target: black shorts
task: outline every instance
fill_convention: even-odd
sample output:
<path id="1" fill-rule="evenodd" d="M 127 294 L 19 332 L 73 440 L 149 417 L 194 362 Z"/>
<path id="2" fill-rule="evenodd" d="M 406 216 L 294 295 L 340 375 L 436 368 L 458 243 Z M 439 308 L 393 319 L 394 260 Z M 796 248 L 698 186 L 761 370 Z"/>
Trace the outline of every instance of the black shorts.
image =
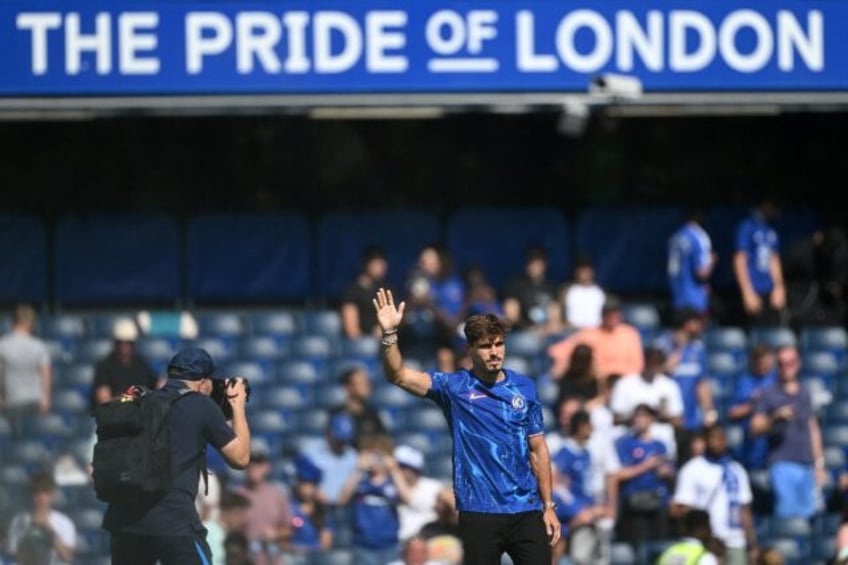
<path id="1" fill-rule="evenodd" d="M 548 564 L 552 561 L 551 550 L 541 511 L 533 511 L 511 514 L 499 514 L 468 512 L 459 512 L 459 524 L 463 545 L 464 565 L 500 565 L 503 553 L 507 553 L 515 565 L 533 565 Z"/>
<path id="2" fill-rule="evenodd" d="M 163 565 L 210 565 L 212 561 L 211 551 L 204 537 L 199 535 L 193 536 L 157 536 L 126 533 L 113 533 L 110 539 L 112 563 L 124 565 L 155 565 L 158 561 Z"/>

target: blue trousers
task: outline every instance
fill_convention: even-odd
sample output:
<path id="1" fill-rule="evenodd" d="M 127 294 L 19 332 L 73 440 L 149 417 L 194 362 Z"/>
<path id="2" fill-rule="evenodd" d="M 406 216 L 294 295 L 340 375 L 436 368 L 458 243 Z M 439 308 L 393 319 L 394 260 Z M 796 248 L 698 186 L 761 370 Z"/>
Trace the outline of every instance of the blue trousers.
<path id="1" fill-rule="evenodd" d="M 774 511 L 775 515 L 782 518 L 787 517 L 811 518 L 816 512 L 815 501 L 815 492 L 816 486 L 814 469 L 812 465 L 807 465 L 794 462 L 776 462 L 771 464 L 769 471 L 770 480 L 774 496 L 775 507 Z"/>

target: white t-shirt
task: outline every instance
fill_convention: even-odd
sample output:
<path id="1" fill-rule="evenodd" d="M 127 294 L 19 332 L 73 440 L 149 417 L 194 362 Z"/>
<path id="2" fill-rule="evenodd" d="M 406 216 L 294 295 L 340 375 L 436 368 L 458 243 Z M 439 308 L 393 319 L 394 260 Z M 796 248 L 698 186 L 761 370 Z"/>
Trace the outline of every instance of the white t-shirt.
<path id="1" fill-rule="evenodd" d="M 438 519 L 435 509 L 438 494 L 445 486 L 442 482 L 430 477 L 420 477 L 412 489 L 409 503 L 398 505 L 399 529 L 399 539 L 403 541 L 419 533 L 423 526 Z"/>
<path id="2" fill-rule="evenodd" d="M 680 387 L 675 380 L 663 374 L 658 374 L 649 383 L 640 375 L 634 374 L 625 376 L 617 381 L 611 392 L 610 407 L 614 414 L 629 418 L 638 405 L 645 404 L 659 411 L 661 404 L 665 401 L 667 416 L 672 417 L 679 417 L 683 415 L 684 407 Z"/>
<path id="3" fill-rule="evenodd" d="M 75 548 L 77 535 L 76 528 L 68 516 L 53 509 L 48 516 L 48 524 L 62 544 L 71 548 Z M 15 555 L 21 542 L 31 525 L 31 516 L 28 511 L 17 515 L 12 521 L 9 526 L 7 540 L 7 546 L 10 554 Z M 54 550 L 50 550 L 50 562 L 44 565 L 60 565 L 70 563 L 60 559 Z"/>
<path id="4" fill-rule="evenodd" d="M 605 292 L 596 284 L 587 285 L 573 284 L 566 291 L 564 298 L 565 317 L 569 325 L 578 328 L 594 328 L 600 326 L 602 309 L 605 299 Z"/>
<path id="5" fill-rule="evenodd" d="M 7 407 L 17 407 L 40 402 L 43 394 L 43 386 L 41 374 L 41 369 L 50 365 L 49 351 L 43 341 L 27 333 L 19 331 L 13 331 L 0 338 L 0 368 L 3 378 L 5 399 Z"/>
<path id="6" fill-rule="evenodd" d="M 689 460 L 680 470 L 677 479 L 676 488 L 673 499 L 676 503 L 707 511 L 710 515 L 710 520 L 713 534 L 731 548 L 746 548 L 745 533 L 738 515 L 731 522 L 731 500 L 724 479 L 723 465 L 708 461 L 703 455 Z M 736 500 L 736 504 L 740 507 L 751 503 L 752 495 L 748 476 L 744 468 L 735 460 L 728 464 L 728 469 L 738 486 Z"/>

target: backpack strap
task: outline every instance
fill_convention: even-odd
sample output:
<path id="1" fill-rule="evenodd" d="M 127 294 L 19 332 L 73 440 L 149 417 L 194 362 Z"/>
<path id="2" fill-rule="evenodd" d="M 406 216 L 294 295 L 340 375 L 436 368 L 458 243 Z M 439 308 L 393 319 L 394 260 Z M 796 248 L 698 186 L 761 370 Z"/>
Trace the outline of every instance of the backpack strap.
<path id="1" fill-rule="evenodd" d="M 199 468 L 204 484 L 204 496 L 208 496 L 208 470 L 205 463 L 206 459 L 206 446 L 204 445 L 201 454 Z M 191 393 L 198 393 L 191 388 L 185 387 L 178 390 L 175 395 L 172 391 L 171 396 L 170 400 L 171 405 Z"/>

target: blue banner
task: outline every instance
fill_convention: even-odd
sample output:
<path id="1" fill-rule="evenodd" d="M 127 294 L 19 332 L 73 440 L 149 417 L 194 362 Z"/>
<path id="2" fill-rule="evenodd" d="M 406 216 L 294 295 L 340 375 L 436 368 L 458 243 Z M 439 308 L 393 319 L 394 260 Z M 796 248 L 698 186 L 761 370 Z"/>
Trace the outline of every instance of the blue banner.
<path id="1" fill-rule="evenodd" d="M 579 3 L 548 0 L 515 1 L 409 0 L 309 0 L 250 2 L 222 1 L 125 1 L 6 0 L 0 4 L 0 96 L 338 93 L 541 92 L 585 92 L 591 80 L 604 72 L 639 77 L 646 92 L 811 91 L 848 91 L 848 2 L 831 0 L 799 0 L 743 2 L 736 0 L 597 0 Z"/>

